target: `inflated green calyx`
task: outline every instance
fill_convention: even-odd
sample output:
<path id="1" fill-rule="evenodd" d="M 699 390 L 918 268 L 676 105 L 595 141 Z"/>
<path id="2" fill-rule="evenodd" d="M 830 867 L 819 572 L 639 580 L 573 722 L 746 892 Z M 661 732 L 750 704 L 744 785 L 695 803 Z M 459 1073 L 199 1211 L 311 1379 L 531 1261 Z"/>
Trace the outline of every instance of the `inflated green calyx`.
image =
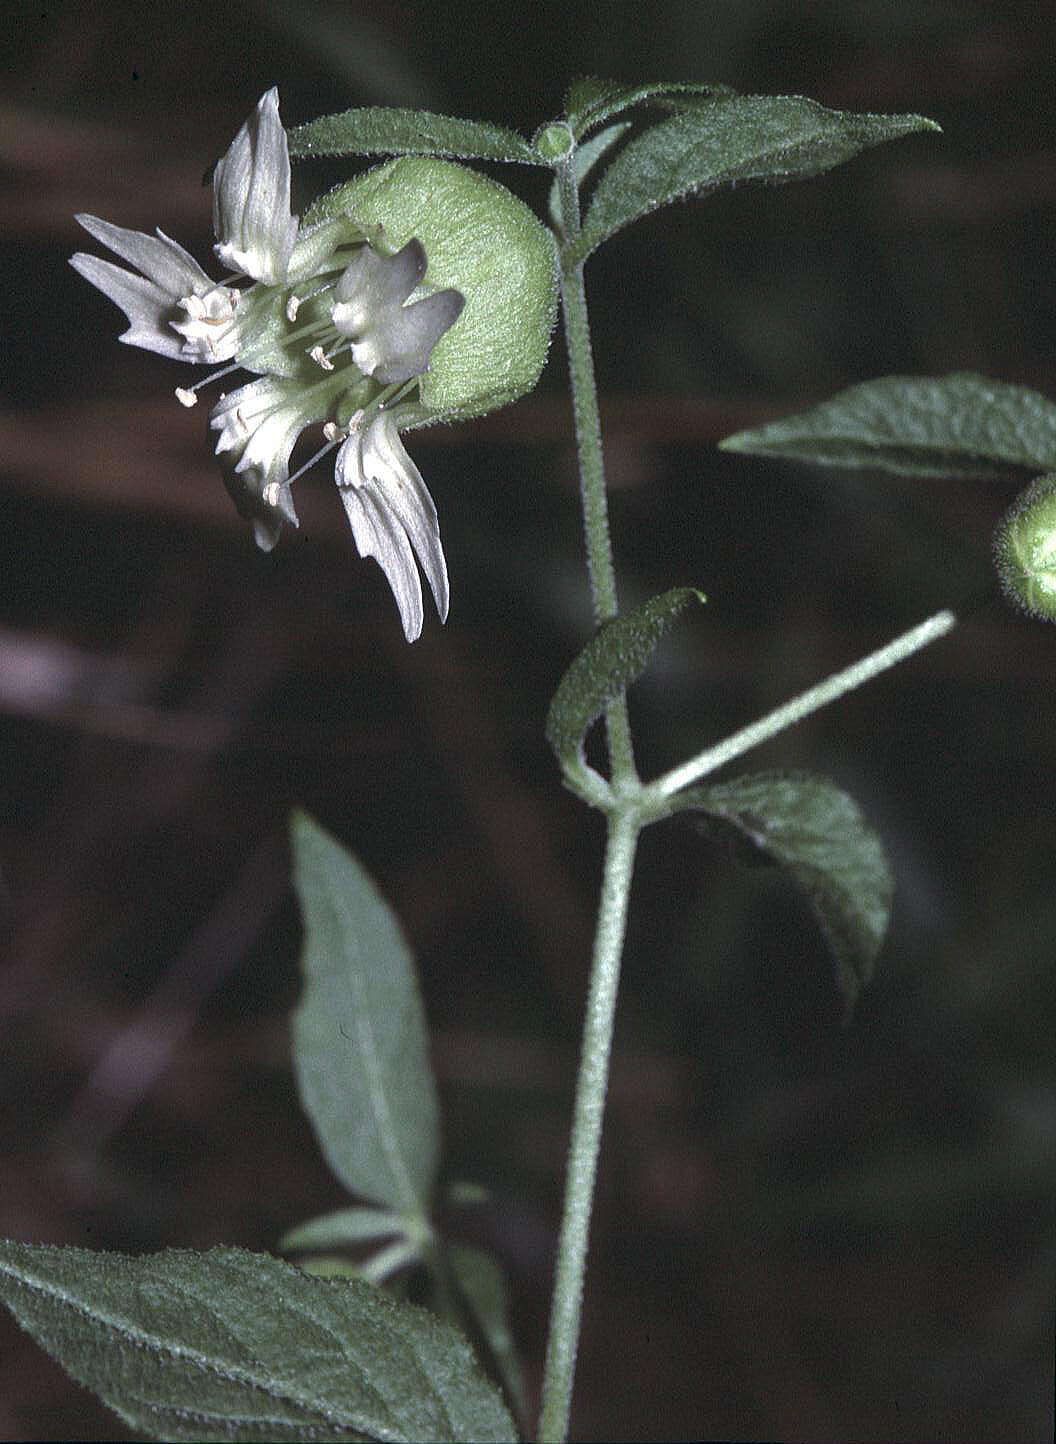
<path id="1" fill-rule="evenodd" d="M 533 388 L 545 362 L 556 314 L 557 287 L 555 246 L 551 235 L 529 208 L 501 185 L 461 165 L 429 157 L 402 157 L 372 170 L 320 198 L 303 218 L 305 227 L 341 215 L 365 226 L 382 225 L 381 245 L 392 253 L 416 237 L 424 247 L 429 267 L 414 299 L 449 287 L 466 297 L 462 315 L 435 345 L 428 370 L 420 379 L 421 420 L 411 425 L 479 416 L 513 401 Z"/>

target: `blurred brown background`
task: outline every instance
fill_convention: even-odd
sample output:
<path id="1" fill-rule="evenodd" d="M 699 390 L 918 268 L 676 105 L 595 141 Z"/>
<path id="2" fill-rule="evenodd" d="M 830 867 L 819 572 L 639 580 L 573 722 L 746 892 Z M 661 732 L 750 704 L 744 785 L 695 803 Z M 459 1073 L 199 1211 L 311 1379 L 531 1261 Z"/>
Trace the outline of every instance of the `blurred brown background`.
<path id="1" fill-rule="evenodd" d="M 345 839 L 377 876 L 418 949 L 444 1103 L 450 1175 L 487 1184 L 492 1201 L 449 1222 L 504 1259 L 530 1379 L 538 1383 L 601 839 L 601 825 L 564 792 L 541 735 L 549 694 L 589 628 L 561 338 L 539 391 L 506 413 L 410 443 L 438 504 L 452 580 L 452 619 L 408 649 L 380 571 L 357 558 L 324 467 L 298 484 L 302 530 L 263 558 L 223 493 L 204 423 L 172 396 L 189 372 L 116 342 L 121 315 L 68 268 L 80 209 L 140 230 L 159 225 L 208 262 L 211 194 L 199 182 L 265 88 L 277 82 L 287 124 L 355 104 L 415 105 L 533 128 L 555 114 L 572 74 L 723 81 L 742 90 L 806 93 L 836 108 L 929 113 L 945 131 L 875 151 L 812 183 L 740 190 L 662 212 L 617 239 L 588 266 L 623 595 L 629 603 L 677 583 L 703 586 L 710 605 L 667 645 L 632 697 L 642 767 L 651 775 L 946 604 L 973 609 L 954 637 L 746 760 L 822 771 L 856 795 L 888 844 L 899 882 L 890 939 L 853 1025 L 841 1030 L 829 963 L 804 907 L 766 870 L 746 870 L 688 829 L 647 833 L 637 877 L 574 1417 L 576 1438 L 1033 1441 L 1051 1438 L 1056 1146 L 1054 820 L 1056 631 L 1012 616 L 991 594 L 990 531 L 1018 487 L 903 482 L 718 456 L 720 436 L 879 373 L 976 370 L 1056 395 L 1054 7 L 1038 3 L 659 1 L 542 0 L 522 23 L 495 5 L 191 4 L 8 6 L 0 106 L 1 396 L 0 661 L 2 1005 L 0 1233 L 100 1248 L 273 1246 L 284 1228 L 342 1202 L 297 1108 L 285 1022 L 297 991 L 298 918 L 288 890 L 287 812 L 302 804 Z M 113 1438 L 119 1426 L 5 1319 L 0 1322 L 0 1434 L 11 1439 Z M 544 178 L 510 167 L 500 178 L 541 207 Z M 339 171 L 298 169 L 299 207 Z"/>

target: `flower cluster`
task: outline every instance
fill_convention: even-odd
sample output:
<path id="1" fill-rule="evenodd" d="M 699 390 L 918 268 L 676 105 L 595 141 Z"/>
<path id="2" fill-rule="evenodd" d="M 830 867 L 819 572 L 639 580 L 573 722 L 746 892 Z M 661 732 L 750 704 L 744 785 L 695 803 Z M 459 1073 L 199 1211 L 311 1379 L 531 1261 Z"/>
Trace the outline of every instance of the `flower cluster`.
<path id="1" fill-rule="evenodd" d="M 270 551 L 286 523 L 297 525 L 291 483 L 321 456 L 336 448 L 335 477 L 360 555 L 376 557 L 392 589 L 408 641 L 419 637 L 423 624 L 422 569 L 442 620 L 448 615 L 448 579 L 434 502 L 400 438 L 401 424 L 421 421 L 418 387 L 437 342 L 463 312 L 464 296 L 453 288 L 420 295 L 428 264 L 425 248 L 413 237 L 392 255 L 380 224 L 361 224 L 343 213 L 303 226 L 290 211 L 290 159 L 275 88 L 264 96 L 215 169 L 213 216 L 217 257 L 231 274 L 215 283 L 182 247 L 159 230 L 153 237 L 86 215 L 76 218 L 92 237 L 136 269 L 132 271 L 83 252 L 72 256 L 71 265 L 124 311 L 130 325 L 120 340 L 184 362 L 222 366 L 205 380 L 175 393 L 184 405 L 194 405 L 198 387 L 241 368 L 258 378 L 221 397 L 209 416 L 229 490 L 240 512 L 252 521 L 258 546 Z M 292 477 L 289 458 L 302 431 L 321 423 L 326 444 Z"/>

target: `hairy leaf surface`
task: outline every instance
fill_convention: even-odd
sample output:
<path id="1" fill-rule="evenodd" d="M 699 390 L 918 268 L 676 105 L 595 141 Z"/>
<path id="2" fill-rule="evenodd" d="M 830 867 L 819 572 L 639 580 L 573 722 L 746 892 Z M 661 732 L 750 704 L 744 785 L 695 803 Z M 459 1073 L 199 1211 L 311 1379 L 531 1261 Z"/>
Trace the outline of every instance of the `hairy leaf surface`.
<path id="1" fill-rule="evenodd" d="M 729 782 L 687 790 L 680 798 L 692 798 L 694 807 L 733 826 L 745 838 L 789 871 L 803 890 L 819 922 L 834 957 L 837 981 L 848 1016 L 869 980 L 888 925 L 894 884 L 883 846 L 851 797 L 826 779 L 805 773 L 776 771 L 747 775 Z"/>
<path id="2" fill-rule="evenodd" d="M 1022 467 L 1034 471 L 1056 469 L 1056 404 L 1032 390 L 967 372 L 937 378 L 889 376 L 851 387 L 811 410 L 733 435 L 719 444 L 723 450 L 793 458 L 848 467 L 872 467 L 903 475 L 970 478 L 1005 476 Z"/>
<path id="3" fill-rule="evenodd" d="M 705 602 L 704 594 L 693 588 L 677 588 L 649 600 L 645 604 L 604 624 L 568 668 L 560 682 L 551 703 L 546 726 L 547 739 L 565 769 L 583 767 L 583 745 L 587 731 L 622 690 L 642 674 L 667 627 L 694 601 Z"/>
<path id="4" fill-rule="evenodd" d="M 419 154 L 460 159 L 474 159 L 541 164 L 540 158 L 525 139 L 503 126 L 403 108 L 365 107 L 325 116 L 287 131 L 290 157 L 305 158 L 314 156 Z"/>
<path id="5" fill-rule="evenodd" d="M 935 123 L 917 115 L 879 115 L 832 111 L 802 97 L 746 96 L 724 100 L 681 113 L 649 129 L 629 143 L 600 179 L 582 230 L 568 250 L 566 262 L 580 262 L 618 230 L 651 211 L 683 197 L 746 181 L 782 182 L 812 176 L 836 166 L 868 148 L 921 130 L 937 130 Z"/>
<path id="6" fill-rule="evenodd" d="M 142 1257 L 6 1242 L 0 1245 L 0 1292 L 21 1325 L 79 1381 L 95 1392 L 137 1432 L 165 1440 L 331 1441 L 514 1440 L 513 1424 L 493 1385 L 483 1376 L 465 1339 L 450 1326 L 359 1281 L 318 1279 L 267 1255 L 220 1248 L 204 1253 L 178 1250 Z"/>

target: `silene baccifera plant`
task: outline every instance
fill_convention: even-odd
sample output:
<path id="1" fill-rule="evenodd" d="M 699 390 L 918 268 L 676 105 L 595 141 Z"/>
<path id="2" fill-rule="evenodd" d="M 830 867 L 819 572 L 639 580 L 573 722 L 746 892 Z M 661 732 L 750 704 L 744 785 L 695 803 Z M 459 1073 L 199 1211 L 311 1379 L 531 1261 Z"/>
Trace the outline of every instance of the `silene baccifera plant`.
<path id="1" fill-rule="evenodd" d="M 624 85 L 587 78 L 570 87 L 565 113 L 528 140 L 501 126 L 391 108 L 356 109 L 284 131 L 275 89 L 265 94 L 213 172 L 217 281 L 161 230 L 151 237 L 84 214 L 87 235 L 125 264 L 81 251 L 71 264 L 126 313 L 123 341 L 211 371 L 175 394 L 185 406 L 238 370 L 251 378 L 215 394 L 208 420 L 229 492 L 266 551 L 297 521 L 293 487 L 302 472 L 328 454 L 357 549 L 383 568 L 408 642 L 423 631 L 423 574 L 442 622 L 450 591 L 435 502 L 401 438 L 419 427 L 481 415 L 531 390 L 545 362 L 560 295 L 577 437 L 586 556 L 597 630 L 557 684 L 546 728 L 566 785 L 607 819 L 607 836 L 537 1437 L 562 1441 L 568 1430 L 592 1204 L 631 875 L 640 831 L 684 811 L 735 829 L 801 884 L 828 940 L 847 1011 L 870 977 L 886 928 L 894 885 L 881 843 L 851 798 L 820 776 L 770 772 L 706 781 L 746 751 L 951 631 L 958 619 L 947 609 L 651 782 L 638 777 L 625 698 L 663 633 L 704 594 L 684 587 L 619 612 L 584 281 L 586 259 L 619 229 L 666 203 L 750 180 L 780 182 L 813 176 L 883 142 L 939 127 L 922 117 L 840 113 L 799 97 L 741 96 L 717 84 Z M 303 916 L 303 992 L 291 1024 L 299 1094 L 328 1162 L 351 1197 L 347 1208 L 293 1228 L 278 1245 L 296 1263 L 232 1248 L 137 1257 L 11 1242 L 0 1246 L 0 1290 L 21 1325 L 140 1434 L 170 1440 L 513 1440 L 530 1431 L 498 1259 L 447 1241 L 435 1221 L 441 1145 L 438 1107 L 414 965 L 393 914 L 353 856 L 304 814 L 292 823 L 295 884 Z M 963 373 L 939 379 L 891 377 L 854 387 L 811 411 L 727 439 L 725 449 L 924 475 L 1044 474 L 1012 509 L 995 543 L 1002 586 L 1031 612 L 1056 616 L 1056 405 L 1024 389 Z M 290 157 L 390 157 L 318 199 L 299 220 L 290 212 Z M 501 185 L 461 162 L 521 162 L 553 173 L 546 223 Z M 405 1303 L 384 1285 L 414 1265 L 431 1281 L 432 1310 Z M 608 776 L 587 763 L 583 740 L 602 716 L 608 740 Z M 319 428 L 320 449 L 291 476 L 291 451 L 308 428 Z"/>

